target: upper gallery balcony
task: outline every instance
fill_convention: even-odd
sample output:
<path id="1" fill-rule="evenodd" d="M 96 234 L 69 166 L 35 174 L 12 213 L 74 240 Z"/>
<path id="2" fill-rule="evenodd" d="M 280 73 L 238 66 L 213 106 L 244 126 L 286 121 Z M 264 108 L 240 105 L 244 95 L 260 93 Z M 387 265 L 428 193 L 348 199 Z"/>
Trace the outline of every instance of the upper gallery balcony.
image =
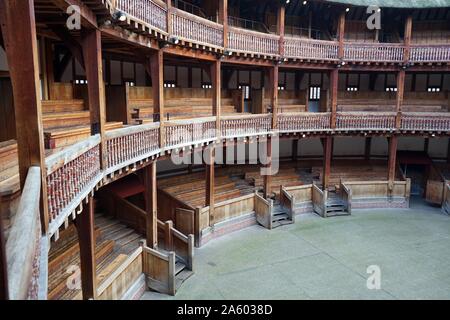
<path id="1" fill-rule="evenodd" d="M 387 8 L 380 9 L 381 29 L 369 30 L 366 24 L 368 15 L 365 7 L 348 7 L 312 1 L 291 1 L 280 11 L 279 2 L 265 0 L 264 5 L 252 6 L 229 0 L 227 11 L 221 11 L 220 1 L 190 1 L 172 0 L 169 4 L 161 0 L 116 0 L 116 9 L 126 15 L 125 21 L 120 25 L 140 33 L 146 33 L 164 39 L 170 43 L 210 51 L 223 53 L 227 56 L 238 55 L 276 59 L 283 62 L 292 61 L 308 61 L 344 64 L 394 64 L 410 66 L 415 64 L 450 63 L 449 24 L 445 22 L 449 14 L 447 9 L 438 9 L 438 14 L 430 16 L 431 9 L 416 10 L 409 16 L 405 11 Z"/>

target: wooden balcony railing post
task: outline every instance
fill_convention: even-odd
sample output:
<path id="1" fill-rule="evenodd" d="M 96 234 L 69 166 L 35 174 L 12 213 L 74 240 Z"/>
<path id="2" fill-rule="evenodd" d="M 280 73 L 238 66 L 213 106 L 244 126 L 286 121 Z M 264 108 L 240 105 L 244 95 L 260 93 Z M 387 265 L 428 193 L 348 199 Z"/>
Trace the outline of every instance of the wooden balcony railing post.
<path id="1" fill-rule="evenodd" d="M 327 138 L 322 138 L 322 144 L 324 153 L 323 170 L 323 175 L 322 180 L 323 190 L 327 190 L 328 184 L 329 186 L 329 182 L 331 171 L 331 164 L 333 149 L 333 138 L 331 137 L 325 137 Z"/>
<path id="2" fill-rule="evenodd" d="M 100 148 L 100 161 L 101 169 L 105 169 L 107 166 L 107 159 L 106 144 L 104 140 L 105 135 L 106 113 L 106 103 L 105 88 L 103 80 L 103 66 L 101 42 L 101 32 L 96 29 L 88 30 L 83 27 L 82 34 L 82 48 L 84 61 L 86 61 L 85 66 L 86 76 L 88 83 L 88 100 L 91 123 L 91 134 L 93 135 L 100 134 L 101 141 Z"/>
<path id="3" fill-rule="evenodd" d="M 221 61 L 217 60 L 212 63 L 210 71 L 210 77 L 212 84 L 212 91 L 213 89 L 212 98 L 212 106 L 213 108 L 212 113 L 216 118 L 216 129 L 217 133 L 216 136 L 220 138 L 220 134 L 221 130 L 220 127 L 221 123 L 220 119 L 221 111 Z"/>
<path id="4" fill-rule="evenodd" d="M 40 91 L 40 84 L 35 16 L 34 9 L 34 1 L 30 0 L 15 1 L 9 0 L 1 0 L 0 5 L 0 19 L 2 23 L 1 30 L 9 68 L 9 74 L 12 82 L 16 128 L 16 136 L 18 148 L 18 164 L 21 190 L 24 186 L 29 168 L 35 166 L 41 167 L 41 216 L 42 232 L 47 233 L 49 221 L 48 213 L 47 192 L 44 148 Z"/>
<path id="5" fill-rule="evenodd" d="M 167 33 L 171 36 L 173 32 L 173 28 L 172 11 L 172 0 L 166 0 L 167 12 L 166 11 L 167 17 L 166 19 L 167 23 Z"/>
<path id="6" fill-rule="evenodd" d="M 280 37 L 279 38 L 279 54 L 282 58 L 284 56 L 285 48 L 284 50 L 285 42 L 284 40 L 285 36 L 285 4 L 281 3 L 278 8 L 277 21 L 277 32 Z"/>
<path id="7" fill-rule="evenodd" d="M 404 97 L 405 76 L 405 70 L 403 69 L 398 72 L 397 77 L 397 87 L 396 106 L 396 110 L 397 114 L 396 119 L 396 128 L 398 131 L 401 127 L 402 115 L 402 109 Z"/>
<path id="8" fill-rule="evenodd" d="M 339 59 L 343 59 L 344 57 L 344 46 L 345 30 L 345 26 L 346 12 L 344 11 L 342 11 L 339 16 L 337 32 L 337 39 L 339 43 L 338 57 Z"/>
<path id="9" fill-rule="evenodd" d="M 164 148 L 165 144 L 164 114 L 164 54 L 162 50 L 159 50 L 152 53 L 148 62 L 150 65 L 147 64 L 147 71 L 150 75 L 152 81 L 153 99 L 153 113 L 159 116 L 160 128 L 160 132 L 159 136 L 160 140 L 160 148 Z"/>
<path id="10" fill-rule="evenodd" d="M 158 248 L 157 223 L 157 190 L 156 159 L 151 164 L 144 169 L 145 200 L 146 222 L 146 236 L 147 246 L 154 249 Z"/>
<path id="11" fill-rule="evenodd" d="M 263 195 L 265 199 L 269 199 L 271 196 L 271 192 L 272 172 L 272 138 L 269 136 L 267 139 L 267 158 L 264 165 L 267 169 L 265 173 L 266 173 L 263 177 Z"/>
<path id="12" fill-rule="evenodd" d="M 96 238 L 95 240 L 94 225 L 94 201 L 93 197 L 88 197 L 88 204 L 83 209 L 82 213 L 76 217 L 75 223 L 77 231 L 80 250 L 80 258 L 81 278 L 82 292 L 84 300 L 95 299 L 97 296 L 97 282 L 96 271 L 95 248 Z"/>
<path id="13" fill-rule="evenodd" d="M 223 26 L 223 46 L 225 50 L 228 46 L 228 0 L 219 0 L 219 19 L 218 23 L 222 24 Z"/>

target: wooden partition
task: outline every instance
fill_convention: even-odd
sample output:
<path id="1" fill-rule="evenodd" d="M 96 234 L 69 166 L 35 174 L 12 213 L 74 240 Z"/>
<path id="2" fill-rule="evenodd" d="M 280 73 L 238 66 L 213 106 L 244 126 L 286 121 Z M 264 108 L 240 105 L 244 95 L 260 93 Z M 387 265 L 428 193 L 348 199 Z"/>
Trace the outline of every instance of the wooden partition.
<path id="1" fill-rule="evenodd" d="M 220 222 L 234 218 L 238 216 L 244 215 L 255 211 L 255 199 L 254 194 L 250 194 L 238 198 L 232 199 L 219 203 L 215 204 L 214 208 L 214 214 L 211 215 L 209 220 L 210 226 Z"/>
<path id="2" fill-rule="evenodd" d="M 444 202 L 446 197 L 446 185 L 450 182 L 445 177 L 439 170 L 439 165 L 437 168 L 437 164 L 430 165 L 430 171 L 428 177 L 426 188 L 426 193 L 425 198 L 428 203 L 441 206 Z"/>
<path id="3" fill-rule="evenodd" d="M 272 229 L 272 213 L 273 203 L 271 200 L 267 200 L 257 193 L 255 193 L 255 210 L 257 222 L 263 226 L 268 229 Z"/>
<path id="4" fill-rule="evenodd" d="M 280 186 L 280 202 L 282 206 L 288 209 L 288 213 L 289 217 L 293 224 L 294 222 L 295 224 L 295 198 L 282 186 Z"/>
<path id="5" fill-rule="evenodd" d="M 450 215 L 450 183 L 448 183 L 445 185 L 444 194 L 444 200 L 443 204 L 442 209 L 445 214 Z"/>
<path id="6" fill-rule="evenodd" d="M 121 121 L 125 124 L 131 124 L 131 114 L 128 108 L 127 91 L 127 86 L 125 87 L 121 85 L 109 85 L 105 87 L 106 103 L 106 114 L 107 122 L 117 121 Z"/>
<path id="7" fill-rule="evenodd" d="M 179 212 L 180 209 L 188 210 L 189 212 L 196 211 L 196 209 L 181 201 L 171 195 L 162 189 L 158 189 L 157 201 L 158 205 L 158 218 L 163 221 L 167 221 L 169 220 L 174 221 L 175 226 L 178 230 L 178 223 L 177 216 L 179 217 L 179 213 L 177 215 L 177 211 Z M 184 222 L 184 218 L 180 229 L 185 230 Z"/>
<path id="8" fill-rule="evenodd" d="M 324 217 L 326 216 L 326 206 L 328 194 L 328 191 L 321 190 L 318 186 L 314 184 L 312 187 L 312 199 L 314 211 L 321 216 Z"/>
<path id="9" fill-rule="evenodd" d="M 158 292 L 173 295 L 175 295 L 176 290 L 175 277 L 175 267 L 176 259 L 175 252 L 171 252 L 164 254 L 143 244 L 143 271 L 147 278 L 147 284 L 149 288 Z"/>

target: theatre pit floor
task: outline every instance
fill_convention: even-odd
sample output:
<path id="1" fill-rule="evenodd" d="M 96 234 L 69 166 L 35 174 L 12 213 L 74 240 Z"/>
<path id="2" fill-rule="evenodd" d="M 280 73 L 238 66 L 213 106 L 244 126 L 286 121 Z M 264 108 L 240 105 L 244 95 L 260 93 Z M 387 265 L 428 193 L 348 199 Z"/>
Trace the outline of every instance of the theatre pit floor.
<path id="1" fill-rule="evenodd" d="M 259 226 L 254 226 L 227 235 L 212 241 L 195 252 L 195 275 L 186 281 L 174 297 L 148 292 L 144 294 L 143 299 L 331 299 L 450 299 L 450 217 L 442 214 L 440 209 L 431 207 L 417 200 L 412 200 L 410 210 L 355 210 L 351 216 L 324 219 L 312 214 L 297 216 L 296 223 L 269 231 Z M 368 266 L 378 266 L 380 271 L 380 289 L 367 289 Z"/>

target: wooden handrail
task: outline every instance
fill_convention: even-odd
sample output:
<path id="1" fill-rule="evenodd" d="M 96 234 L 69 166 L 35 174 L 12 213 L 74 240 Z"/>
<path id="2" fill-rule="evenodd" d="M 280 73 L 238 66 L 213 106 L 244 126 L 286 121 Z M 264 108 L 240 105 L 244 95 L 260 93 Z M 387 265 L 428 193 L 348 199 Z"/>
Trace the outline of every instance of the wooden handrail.
<path id="1" fill-rule="evenodd" d="M 14 300 L 24 300 L 28 297 L 28 292 L 32 277 L 33 271 L 34 260 L 39 249 L 39 243 L 41 239 L 40 228 L 40 206 L 41 172 L 39 167 L 30 167 L 22 193 L 19 205 L 14 218 L 14 221 L 11 227 L 5 250 L 7 255 L 7 267 L 9 294 L 9 299 Z"/>

